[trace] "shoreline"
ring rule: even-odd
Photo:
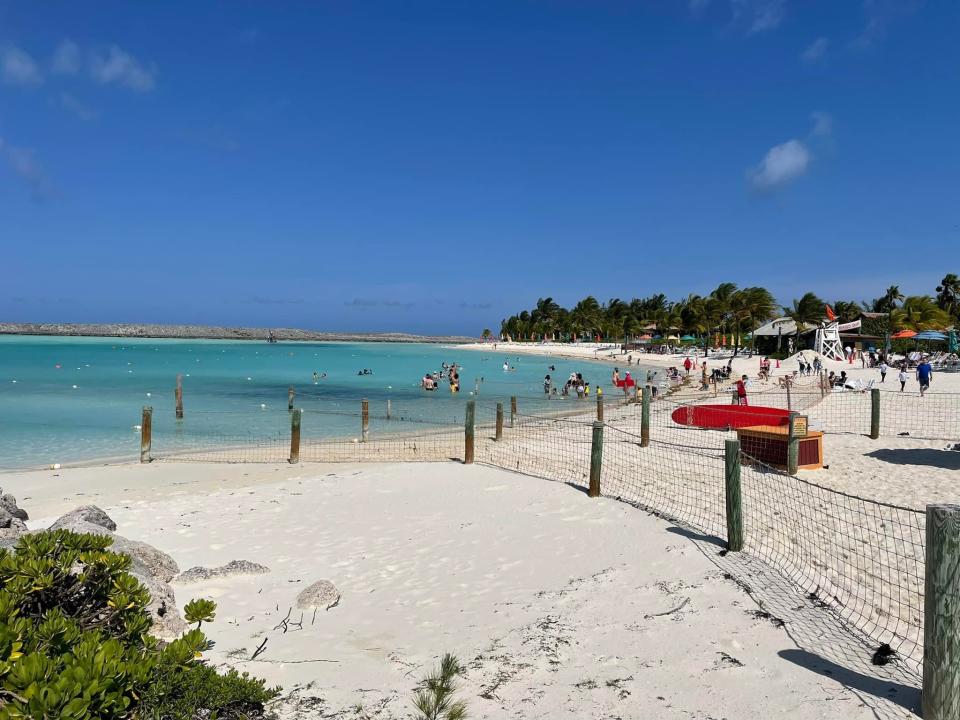
[[[271,332],[278,342],[310,342],[353,343],[357,342],[386,343],[391,342],[437,344],[460,343],[473,339],[465,336],[431,336],[397,332],[368,333],[348,332],[327,332],[289,328],[257,328],[177,324],[129,323],[0,323],[0,336],[43,337],[76,337],[95,338],[205,340],[267,341]]]

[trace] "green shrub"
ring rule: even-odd
[[[262,681],[232,670],[222,675],[203,663],[202,654],[210,645],[198,628],[165,645],[149,635],[151,619],[145,608],[151,600],[147,591],[128,571],[131,559],[108,550],[113,538],[59,530],[20,537],[14,553],[0,548],[0,718],[60,718],[70,720],[101,718],[153,718],[174,720],[201,717],[222,720],[262,716],[264,706],[280,689],[267,689]],[[210,601],[193,602],[186,614],[192,623],[212,621],[215,605]]]
[[[464,720],[467,716],[465,703],[454,699],[456,688],[455,678],[464,671],[458,660],[454,655],[447,653],[441,659],[440,667],[422,680],[414,696],[413,703],[422,720]]]

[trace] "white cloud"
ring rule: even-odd
[[[801,58],[804,63],[811,64],[815,64],[824,60],[829,47],[829,39],[821,36],[814,40],[801,54]]]
[[[81,63],[80,50],[77,44],[65,38],[59,45],[55,51],[51,65],[52,72],[56,74],[73,75],[79,72]]]
[[[811,119],[815,123],[811,131],[811,135],[816,136],[826,136],[832,134],[832,116],[828,113],[820,111],[815,111],[811,113]]]
[[[784,143],[773,147],[768,151],[759,165],[749,170],[747,174],[749,180],[754,187],[761,190],[772,190],[783,186],[803,175],[807,170],[812,158],[806,146],[798,140],[792,139]]]
[[[4,161],[16,176],[27,184],[34,199],[39,200],[47,199],[51,192],[51,186],[46,174],[37,161],[32,150],[10,145],[0,138],[0,160]]]
[[[111,46],[107,55],[95,54],[91,61],[91,73],[94,79],[102,84],[117,84],[138,91],[148,91],[153,89],[155,82],[155,69],[145,67],[134,57],[117,46]]]
[[[87,121],[95,119],[100,115],[97,111],[79,100],[71,94],[66,92],[62,92],[59,97],[59,105],[81,119]]]
[[[0,68],[4,82],[13,85],[37,85],[43,82],[43,78],[38,66],[31,56],[18,48],[10,46],[4,49],[0,58]]]
[[[747,34],[750,35],[775,29],[781,24],[785,11],[785,0],[731,0],[731,8],[733,16],[733,22],[739,24],[744,20],[747,25]]]

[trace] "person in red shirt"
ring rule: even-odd
[[[741,379],[736,382],[736,391],[738,403],[740,405],[748,406],[746,383],[748,379],[747,375],[742,375]]]
[[[686,373],[687,376],[688,374],[689,376],[692,365],[691,359],[688,356],[683,363]]]

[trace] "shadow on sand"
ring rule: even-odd
[[[935,467],[951,470],[960,470],[960,452],[952,450],[939,450],[931,448],[905,448],[895,449],[886,448],[874,450],[865,455],[889,463],[901,465],[911,465]]]

